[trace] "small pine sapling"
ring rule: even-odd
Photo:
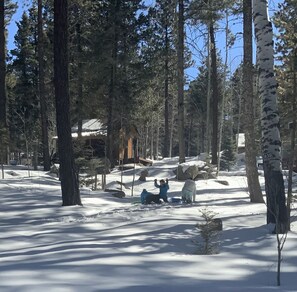
[[[220,232],[222,229],[222,220],[218,218],[214,218],[217,214],[205,208],[206,209],[200,210],[201,215],[205,222],[201,223],[197,223],[196,226],[197,230],[198,229],[200,234],[201,240],[196,240],[192,241],[198,246],[197,254],[215,254],[219,253],[219,238]]]

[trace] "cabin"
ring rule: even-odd
[[[80,139],[78,136],[78,124],[75,124],[71,129],[71,133],[73,140],[74,149],[75,153],[79,156],[85,157],[88,159],[97,158],[101,158],[105,157],[106,148],[107,128],[106,124],[102,123],[102,121],[98,119],[89,119],[87,120],[83,120],[82,125],[82,130]],[[115,159],[120,161],[122,163],[128,163],[134,161],[134,159],[138,160],[138,139],[139,135],[136,127],[133,126],[128,127],[122,127],[119,131],[118,137],[115,137],[115,143],[119,145],[114,145],[114,151]],[[56,143],[54,143],[53,149],[57,149]],[[57,141],[57,136],[52,139],[56,142]]]
[[[91,119],[87,120],[82,120],[82,130],[80,139],[78,136],[78,124],[75,124],[71,129],[71,133],[74,143],[74,150],[76,150],[75,147],[81,148],[79,155],[84,157],[91,158],[95,157],[96,158],[103,158],[105,155],[105,144],[107,133],[107,129],[106,125],[102,123],[99,119]]]
[[[119,144],[118,153],[119,161],[126,163],[137,162],[139,161],[138,148],[138,142],[139,134],[137,130],[136,126],[132,125],[128,127],[122,127],[119,132],[119,139],[120,137]]]

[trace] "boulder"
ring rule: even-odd
[[[199,173],[199,166],[194,164],[186,167],[182,164],[179,165],[178,166],[176,176],[177,180],[182,181],[189,179],[193,179],[195,180]]]

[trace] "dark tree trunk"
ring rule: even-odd
[[[6,96],[6,63],[5,59],[6,55],[5,34],[5,16],[4,1],[1,1],[0,6],[0,144],[1,142],[0,149],[0,162],[2,165],[2,178],[4,178],[3,163],[7,163],[8,157],[8,146],[9,134],[7,125],[6,108],[7,99]]]
[[[58,144],[58,148],[60,163],[60,175],[63,206],[77,205],[81,205],[81,201],[79,191],[79,187],[77,174],[75,168],[73,152],[73,147],[71,134],[70,117],[70,110],[68,64],[68,4],[67,0],[55,0],[54,3],[54,81],[55,89],[56,109]]]
[[[255,144],[254,121],[254,107],[253,84],[252,46],[252,0],[243,0],[243,8],[244,16],[243,14],[244,23],[243,21],[244,41],[244,52],[243,75],[243,105],[245,114],[243,116],[244,120],[245,136],[245,144],[246,166],[246,170],[248,186],[249,193],[251,202],[256,203],[264,203],[264,201],[258,177],[258,171],[256,163],[256,149]]]
[[[6,51],[5,46],[5,23],[4,18],[5,20],[4,7],[4,1],[0,1],[0,128],[5,127],[7,126],[6,121],[6,87],[5,80],[6,72],[5,51]]]
[[[43,31],[42,4],[42,0],[38,0],[38,51],[39,73],[39,89],[38,87],[39,92],[40,106],[41,118],[42,138],[43,160],[44,166],[44,170],[46,171],[50,170],[50,157],[49,152],[48,129],[48,122],[46,102],[45,93],[45,87],[44,64],[44,50]]]
[[[168,53],[169,55],[169,44],[168,31],[168,27],[166,27],[165,40],[165,74],[164,95],[164,118],[165,122],[164,137],[163,156],[168,158],[169,154],[169,147],[170,141],[169,134],[170,136],[169,129],[169,89],[168,91],[169,83],[169,69],[168,64],[169,62],[168,57],[169,59]]]
[[[281,172],[272,170],[268,164],[264,162],[265,190],[269,197],[267,199],[267,223],[275,223],[277,226],[277,232],[282,233],[287,230],[288,226],[287,221],[288,223],[287,210],[286,204],[285,191],[283,177]]]
[[[212,98],[212,148],[212,163],[213,165],[217,165],[218,161],[218,114],[219,116],[218,109],[218,98],[219,93],[218,84],[217,63],[216,48],[215,39],[214,28],[213,23],[211,23],[209,28],[211,48],[211,76]]]
[[[117,15],[119,8],[119,4],[120,4],[118,0],[116,0],[114,5],[113,18],[113,24],[112,22],[113,28],[112,45],[112,49],[111,62],[112,60],[110,76],[109,93],[108,107],[107,128],[107,156],[110,161],[111,167],[114,167],[115,163],[114,158],[114,129],[113,121],[114,117],[114,105],[116,81],[117,66],[118,46],[118,38],[117,19]]]
[[[78,91],[77,104],[78,124],[78,136],[80,139],[82,135],[83,113],[83,74],[82,69],[83,71],[81,59],[82,52],[81,39],[81,27],[80,23],[77,23],[76,27],[77,35],[77,47],[79,59],[78,62],[78,73],[77,71],[78,77],[77,89]]]
[[[179,163],[185,162],[185,152],[184,117],[184,4],[183,0],[179,0],[178,23],[178,49],[177,53],[178,61],[178,128],[179,150]]]
[[[81,42],[81,25],[80,21],[79,8],[77,4],[75,7],[75,14],[77,18],[76,29],[77,49],[78,56],[77,85],[77,102],[76,107],[77,113],[78,133],[79,140],[82,136],[83,113],[83,78],[82,57],[82,51],[83,53]]]
[[[205,151],[205,143],[204,143],[206,135],[207,132],[205,123],[201,117],[201,133],[199,138],[200,148],[199,146],[198,150],[199,148],[198,155],[201,153],[204,153]]]
[[[297,49],[295,49],[294,52],[293,63],[292,67],[293,75],[293,85],[292,106],[292,111],[293,115],[292,119],[292,123],[290,126],[291,134],[290,153],[289,170],[288,181],[288,185],[287,189],[288,189],[287,199],[288,219],[289,217],[288,227],[289,231],[291,228],[290,224],[291,212],[291,206],[293,199],[293,170],[296,159],[295,149],[296,129],[297,116],[296,118],[297,100],[296,101],[297,96],[297,78],[296,74],[297,66]]]

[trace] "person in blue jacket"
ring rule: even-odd
[[[141,204],[150,204],[154,202],[154,203],[159,204],[161,203],[160,198],[160,196],[159,195],[155,195],[149,192],[145,189],[144,188],[140,196],[141,200]]]
[[[166,182],[162,179],[160,180],[160,184],[157,183],[157,179],[154,180],[154,183],[155,187],[159,188],[159,195],[161,199],[165,202],[168,202],[167,193],[167,192],[169,188],[168,179],[167,177]]]

